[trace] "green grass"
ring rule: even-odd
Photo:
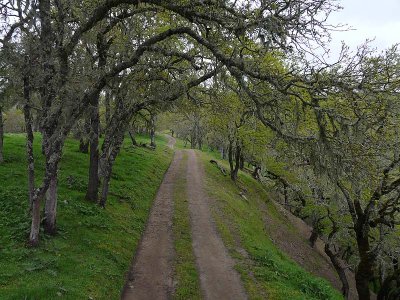
[[[174,244],[176,253],[175,266],[175,279],[177,283],[174,295],[173,296],[174,299],[201,299],[201,295],[199,277],[196,266],[195,257],[193,253],[190,224],[190,219],[186,186],[187,186],[186,177],[187,153],[184,153],[184,156],[180,164],[179,174],[174,186]]]
[[[303,269],[279,250],[268,237],[265,227],[261,205],[265,205],[272,217],[279,219],[279,214],[273,204],[267,201],[267,194],[262,186],[248,174],[240,173],[240,184],[246,187],[248,202],[240,196],[238,187],[228,177],[223,176],[217,168],[209,163],[210,156],[202,152],[201,156],[204,162],[207,176],[206,181],[207,190],[212,199],[217,199],[213,208],[213,213],[219,231],[232,256],[237,259],[237,268],[240,273],[250,299],[262,299],[266,297],[270,299],[294,300],[313,299],[342,299],[340,293],[336,290],[325,280],[314,276]],[[249,257],[244,256],[236,249],[244,248]]]
[[[166,148],[166,138],[157,137],[158,148],[154,151],[143,148],[132,148],[128,139],[115,163],[110,188],[110,196],[105,210],[85,201],[84,197],[87,180],[88,155],[77,152],[78,144],[72,139],[66,142],[63,158],[61,163],[59,176],[58,234],[54,237],[47,237],[42,232],[40,246],[35,249],[27,248],[26,244],[30,224],[27,212],[28,207],[25,148],[25,139],[23,135],[5,135],[5,163],[0,166],[0,299],[118,299],[135,250],[146,223],[153,199],[172,158],[172,151]],[[38,184],[43,172],[43,158],[40,154],[40,139],[37,135],[35,145]],[[148,141],[147,137],[137,136],[138,141]]]

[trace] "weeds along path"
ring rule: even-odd
[[[128,278],[127,282],[122,293],[121,299],[133,300],[156,299],[169,299],[173,290],[173,273],[174,255],[173,232],[173,210],[174,206],[173,199],[173,189],[175,180],[178,175],[180,162],[182,158],[182,151],[177,151],[169,168],[159,189],[151,211],[148,223],[137,250]]]
[[[193,150],[188,150],[187,181],[187,187],[191,225],[191,230],[193,243],[193,247],[199,273],[202,292],[205,299],[247,299],[239,274],[234,269],[234,263],[217,232],[211,214],[209,207],[209,200],[204,189],[204,178],[205,174],[201,163]]]

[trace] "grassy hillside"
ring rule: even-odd
[[[145,225],[152,201],[172,157],[172,151],[166,148],[166,139],[160,136],[157,140],[158,146],[156,151],[140,148],[133,149],[127,141],[116,162],[110,188],[110,196],[105,210],[84,200],[85,189],[87,180],[88,155],[77,152],[78,146],[76,141],[68,140],[66,144],[59,177],[58,235],[54,238],[42,236],[40,247],[36,249],[30,249],[25,246],[29,229],[25,148],[25,139],[23,135],[5,135],[5,163],[0,166],[0,299],[54,299],[61,296],[65,299],[118,299],[125,280],[124,275],[128,270],[133,254]],[[39,167],[43,159],[40,154],[40,140],[36,138],[35,147],[39,177],[43,170]],[[138,141],[147,141],[146,137],[138,137]]]
[[[325,280],[314,276],[303,269],[295,262],[289,258],[276,247],[271,240],[266,229],[264,210],[268,210],[269,216],[275,219],[276,223],[286,227],[285,221],[272,203],[268,201],[267,194],[263,187],[248,174],[240,173],[239,185],[247,189],[246,200],[239,195],[240,189],[230,180],[229,176],[224,177],[215,166],[209,163],[210,154],[201,153],[206,171],[206,186],[210,197],[214,199],[213,212],[217,227],[232,256],[236,258],[238,263],[237,268],[241,275],[246,289],[251,299],[289,299],[293,300],[316,299],[342,299],[340,293],[336,290]],[[282,239],[287,238],[282,235]]]

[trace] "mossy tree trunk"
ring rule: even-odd
[[[33,129],[33,119],[31,111],[31,93],[30,78],[29,67],[25,67],[26,71],[24,78],[24,97],[25,103],[23,111],[24,112],[25,128],[27,136],[26,141],[26,150],[28,166],[28,183],[29,203],[30,211],[32,210],[33,200],[35,185],[35,176],[34,153],[33,144],[34,140]],[[27,56],[26,60],[26,64],[28,64],[29,60]]]
[[[4,128],[3,113],[3,109],[0,105],[0,163],[3,163],[4,161],[3,147],[4,143]]]
[[[150,120],[150,138],[151,140],[150,145],[153,149],[154,148],[156,147],[155,138],[155,118],[156,118],[154,113],[151,113]]]
[[[85,198],[90,201],[97,203],[98,199],[99,179],[98,173],[99,169],[99,128],[100,124],[99,109],[99,99],[97,96],[92,104],[91,123],[90,153],[89,175],[87,191]]]

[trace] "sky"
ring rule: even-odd
[[[355,30],[344,32],[336,32],[332,33],[332,41],[330,45],[332,57],[337,56],[341,47],[341,41],[344,41],[353,50],[367,39],[375,39],[371,44],[380,51],[385,49],[400,41],[400,0],[341,0],[339,2],[343,9],[331,15],[328,20],[330,24],[346,24]]]

